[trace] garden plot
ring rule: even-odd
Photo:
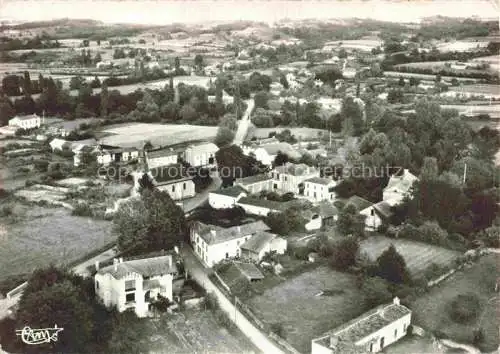
[[[283,282],[248,301],[248,305],[261,320],[268,324],[279,323],[284,327],[286,339],[289,343],[302,353],[309,353],[311,349],[311,340],[316,337],[358,316],[363,312],[362,303],[363,297],[356,285],[355,276],[345,273],[337,272],[327,267],[319,267],[312,271],[307,272]],[[322,292],[330,294],[328,296],[319,296]]]
[[[24,198],[28,201],[33,202],[46,202],[50,204],[63,206],[69,209],[73,209],[71,205],[63,201],[65,199],[69,189],[64,187],[56,187],[45,185],[37,184],[30,187],[16,191],[15,196]]]
[[[62,208],[45,208],[34,206],[29,207],[13,208],[12,215],[0,219],[0,266],[1,272],[0,279],[4,279],[10,276],[23,274],[32,272],[35,268],[47,266],[52,263],[59,265],[63,265],[85,256],[87,254],[117,239],[112,232],[112,225],[111,221],[95,220],[71,215],[69,210]]]
[[[392,244],[405,260],[409,270],[413,276],[421,276],[427,267],[433,263],[442,266],[450,266],[455,259],[461,254],[461,253],[440,247],[414,241],[401,239],[393,239],[381,236],[373,236],[362,241],[360,245],[360,251],[364,253],[374,261]]]
[[[155,146],[167,146],[189,142],[203,140],[212,140],[217,134],[218,127],[189,125],[181,125],[134,123],[135,124],[120,125],[103,130],[104,133],[112,134],[101,139],[102,143],[113,146],[136,147],[142,146],[145,141],[149,141]]]

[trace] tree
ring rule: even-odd
[[[214,143],[218,146],[221,147],[228,145],[234,140],[235,134],[233,131],[225,127],[219,127],[215,139]]]
[[[339,214],[337,222],[337,228],[342,234],[347,235],[352,234],[356,236],[363,236],[365,227],[364,216],[358,213],[358,211],[355,205],[351,203],[347,203],[342,209]]]
[[[282,72],[280,75],[280,82],[284,89],[289,89],[289,85],[288,81],[286,77]]]
[[[364,279],[362,286],[362,292],[364,296],[364,307],[368,310],[385,303],[390,302],[392,295],[388,288],[388,283],[385,279],[378,277],[369,277]]]
[[[102,61],[102,57],[100,53],[98,52],[95,56],[93,61],[94,63],[95,64],[96,64]]]
[[[237,128],[238,125],[236,117],[232,114],[231,115],[230,113],[223,116],[219,123],[219,127],[223,127],[228,129],[234,132],[238,129]]]
[[[397,251],[395,247],[392,245],[380,255],[377,260],[378,267],[377,274],[380,277],[392,283],[398,284],[409,283],[411,280],[410,274],[406,266],[406,263],[404,259]]]
[[[362,109],[359,104],[355,101],[353,97],[349,96],[343,100],[340,115],[341,113],[343,125],[343,130],[346,134],[350,135],[359,136],[362,132],[364,123],[363,120],[363,113]]]
[[[290,225],[284,213],[269,213],[265,220],[266,224],[268,225],[272,232],[276,233],[280,235],[288,235],[290,231],[291,230]]]
[[[449,309],[449,313],[452,320],[458,323],[462,324],[466,324],[471,322],[476,319],[479,315],[481,309],[480,300],[476,294],[471,292],[472,293],[461,294],[457,295],[450,304]]]
[[[120,249],[135,254],[149,252],[162,249],[167,250],[172,248],[184,239],[186,231],[186,224],[183,210],[173,202],[168,193],[155,190],[144,189],[141,194],[141,200],[128,201],[122,204],[115,215],[113,221],[114,227],[118,235],[118,245]]]
[[[439,173],[438,168],[437,159],[433,157],[425,157],[423,163],[421,170],[420,176],[420,180],[423,181],[429,181],[436,180],[438,176]]]
[[[174,67],[176,72],[180,70],[180,59],[179,57],[175,57],[174,62]]]
[[[268,96],[267,92],[263,91],[259,91],[261,92],[257,92],[254,97],[255,107],[257,108],[261,108],[268,109]]]
[[[398,83],[399,86],[404,87],[405,85],[405,81],[403,77],[400,77]]]
[[[275,167],[284,165],[290,161],[289,156],[281,151],[278,151],[275,158],[273,162],[273,166]]]
[[[16,112],[15,111],[11,102],[8,98],[8,97],[1,95],[3,96],[0,96],[0,126],[7,125],[9,120],[13,117],[14,117]]]
[[[347,270],[349,267],[354,266],[356,262],[356,258],[359,250],[359,244],[355,237],[348,237],[334,244],[333,249],[333,254],[330,260],[331,265],[336,269],[343,271]]]
[[[387,101],[392,104],[399,103],[403,103],[404,97],[404,93],[402,90],[398,89],[393,89],[389,91],[387,97]]]
[[[101,117],[106,117],[108,114],[109,97],[108,88],[106,83],[103,83],[101,90],[101,95],[100,93],[101,99],[101,106],[100,113]]]
[[[338,58],[343,59],[347,58],[348,55],[346,50],[343,48],[341,48],[338,53]]]
[[[32,83],[30,77],[30,75],[28,71],[25,71],[24,73],[23,86],[23,92],[26,97],[31,97],[32,91]]]
[[[78,90],[86,83],[85,79],[81,76],[72,76],[70,80],[69,86],[70,90]]]
[[[202,69],[204,64],[203,57],[201,54],[197,54],[194,59],[194,65],[200,70]]]

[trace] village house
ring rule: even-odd
[[[128,162],[139,158],[139,150],[135,148],[121,148],[111,147],[107,148],[105,147],[101,146],[97,149],[96,156],[98,164],[104,165],[108,165],[112,163]]]
[[[192,166],[195,167],[215,167],[216,162],[215,158],[215,154],[219,149],[215,144],[211,143],[203,143],[201,144],[188,146],[184,153],[184,160]]]
[[[49,144],[53,152],[57,150],[70,149],[72,144],[71,143],[71,142],[61,139],[57,138],[54,138]]]
[[[247,241],[258,232],[265,231],[270,228],[262,221],[258,221],[250,223],[227,228],[212,225],[208,225],[198,222],[193,225],[190,230],[190,238],[195,254],[209,267],[225,259],[240,257],[241,252],[240,246]]]
[[[279,152],[287,155],[291,159],[299,159],[301,156],[290,144],[282,142],[278,143],[270,144],[264,144],[256,148],[253,152],[255,159],[259,161],[264,165],[271,167],[273,164],[278,153]]]
[[[331,202],[327,201],[321,201],[316,208],[318,208],[318,212],[322,220],[322,225],[323,227],[327,226],[331,226],[335,225],[335,223],[338,217],[339,212],[338,210]]]
[[[288,203],[273,201],[260,198],[246,197],[242,197],[237,201],[236,205],[242,208],[246,213],[251,215],[266,216],[270,213],[275,213],[285,211]]]
[[[257,194],[263,191],[270,191],[272,186],[272,180],[267,174],[263,174],[256,175],[238,179],[235,180],[234,184],[241,187],[246,190],[250,194]]]
[[[209,193],[209,204],[212,208],[217,209],[221,209],[234,208],[238,200],[243,197],[247,196],[247,192],[239,186],[230,187],[221,189]]]
[[[262,231],[255,234],[247,241],[240,246],[241,250],[241,258],[250,260],[256,262],[260,262],[266,253],[274,252],[277,254],[284,254],[287,247],[287,243],[286,239],[282,238],[275,234],[264,231]]]
[[[178,162],[178,153],[170,148],[168,149],[161,149],[155,150],[145,151],[145,158],[148,168],[153,169],[153,168],[175,164]]]
[[[183,167],[179,165],[171,165],[158,168],[150,169],[148,173],[153,182],[153,184],[158,190],[167,192],[173,200],[182,200],[188,198],[194,197],[196,193],[195,190],[195,185],[193,181],[193,177],[188,175]]]
[[[393,175],[391,176],[387,185],[383,191],[383,200],[392,206],[396,205],[402,202],[405,196],[409,196],[411,188],[414,182],[419,179],[405,168],[402,175],[400,176]]]
[[[392,215],[391,206],[388,202],[384,201],[375,204],[371,206],[360,211],[360,215],[361,214],[366,216],[365,223],[365,229],[369,231],[373,231],[377,230],[377,228],[383,224],[388,224]]]
[[[407,331],[411,324],[411,310],[400,304],[399,298],[396,297],[391,304],[384,304],[341,326],[326,333],[322,336],[312,340],[311,350],[311,354],[333,354],[356,353],[374,353],[382,351],[385,347],[397,341],[406,335]]]
[[[291,192],[297,195],[304,195],[305,187],[304,182],[309,179],[320,176],[320,172],[316,168],[302,164],[287,163],[287,164],[274,168],[271,172],[271,176],[273,180],[273,185],[272,189],[277,192],[279,191],[283,193]]]
[[[16,127],[24,129],[28,129],[39,128],[42,124],[42,118],[35,114],[31,114],[31,115],[20,116],[16,116],[13,118],[9,120],[8,125],[12,127]]]
[[[138,317],[146,317],[151,308],[151,304],[161,296],[173,302],[172,287],[173,279],[177,272],[177,268],[172,255],[143,259],[126,261],[124,262],[122,258],[118,259],[114,259],[114,264],[100,269],[98,261],[96,264],[97,273],[94,278],[95,290],[97,297],[106,307],[110,308],[114,307],[120,312],[130,309],[134,310]]]
[[[336,185],[336,181],[330,178],[314,177],[304,181],[305,190],[304,195],[309,198],[313,202],[319,202],[325,200],[333,201],[335,198],[335,193],[333,189]]]

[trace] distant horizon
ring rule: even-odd
[[[301,20],[370,19],[382,21],[402,23],[419,23],[422,19],[439,16],[454,18],[466,18],[477,17],[484,20],[498,19],[499,5],[493,1],[481,0],[472,1],[446,0],[420,1],[385,1],[381,0],[363,1],[330,1],[310,0],[306,1],[274,0],[203,0],[173,1],[103,1],[79,0],[57,1],[37,1],[1,0],[0,5],[1,20],[19,23],[66,19],[99,21],[106,24],[165,25],[176,23],[196,24],[241,21],[263,22],[271,24],[288,19],[294,21]]]

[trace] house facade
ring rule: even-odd
[[[190,239],[195,253],[203,262],[206,266],[211,267],[215,264],[225,259],[240,257],[241,253],[240,246],[250,239],[257,232],[268,230],[269,228],[265,223],[260,221],[228,228],[224,228],[213,225],[207,225],[199,222],[194,224],[190,231]]]
[[[265,254],[272,252],[276,252],[276,254],[284,254],[287,248],[287,243],[286,239],[282,238],[275,234],[264,231],[258,232],[251,237],[250,239],[240,246],[241,250],[241,258],[250,260],[256,262],[261,261]]]
[[[180,200],[188,198],[194,197],[196,193],[195,190],[195,185],[191,176],[182,178],[161,182],[156,182],[155,186],[159,191],[163,191],[168,193],[170,197],[174,200]]]
[[[145,153],[145,157],[148,168],[153,168],[165,166],[174,164],[178,163],[178,154],[172,149],[164,149],[160,150],[146,151]]]
[[[312,354],[332,354],[355,353],[376,353],[405,336],[411,324],[411,310],[400,304],[399,298],[395,297],[392,303],[382,305],[345,324],[338,328],[328,332],[324,335],[318,338],[312,340],[311,351]]]
[[[336,186],[336,182],[332,179],[328,178],[314,177],[304,181],[304,195],[313,202],[317,203],[323,201],[335,201],[335,193],[332,189]]]
[[[20,116],[16,116],[9,120],[8,125],[24,129],[28,129],[39,128],[42,123],[42,118],[35,114],[30,114],[32,115]]]
[[[96,155],[97,162],[102,165],[108,165],[112,163],[126,162],[134,160],[139,158],[139,150],[135,148],[127,148],[105,149],[100,148]]]
[[[234,208],[238,200],[243,197],[247,196],[246,191],[242,188],[238,186],[234,186],[215,191],[209,193],[209,204],[212,208],[217,209],[223,209]]]
[[[272,183],[273,184],[272,188],[274,191],[286,193],[291,192],[298,195],[304,195],[305,189],[305,181],[312,178],[320,177],[320,172],[316,168],[308,166],[304,164],[298,164],[288,163],[284,165],[276,167],[271,171]]]
[[[216,166],[215,154],[219,149],[215,144],[211,143],[203,143],[205,144],[191,145],[185,150],[184,155],[184,160],[192,166],[197,167],[212,167]]]
[[[122,258],[118,259],[114,259],[114,264],[98,270],[94,278],[95,291],[98,298],[107,308],[116,307],[120,313],[128,309],[133,309],[138,317],[146,317],[151,308],[151,304],[161,296],[173,301],[172,288],[173,279],[178,270],[171,254],[159,257],[128,261],[124,262]],[[97,262],[96,268],[100,268]]]
[[[383,193],[383,200],[393,206],[402,202],[405,196],[410,195],[411,188],[414,182],[419,179],[405,168],[402,175],[398,176],[392,175],[389,180],[388,185],[384,188]]]
[[[375,231],[380,226],[385,223],[388,223],[392,214],[391,205],[385,201],[380,202],[375,204],[371,206],[360,211],[360,215],[361,214],[366,216],[365,221],[365,230],[371,231]]]
[[[262,199],[247,197],[242,197],[237,201],[236,205],[244,209],[245,213],[252,215],[266,216],[270,213],[274,213],[283,211],[286,207],[286,203],[284,203]]]
[[[273,164],[278,152],[285,154],[292,159],[296,159],[300,158],[300,153],[293,148],[290,144],[282,142],[278,143],[268,144],[263,145],[255,149],[253,153],[254,153],[256,159],[266,166],[271,167]]]

